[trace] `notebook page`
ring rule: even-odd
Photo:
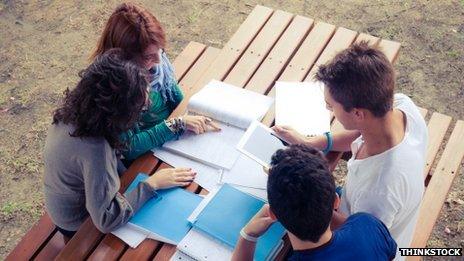
[[[216,168],[231,169],[240,154],[235,148],[244,132],[242,129],[222,123],[219,123],[222,131],[214,132],[209,132],[197,135],[191,132],[187,132],[178,140],[169,141],[164,144],[162,148],[178,154],[204,163]]]
[[[264,171],[262,166],[252,159],[245,155],[241,154],[234,165],[231,170],[225,170],[222,175],[221,182],[226,183],[247,187],[259,189],[266,189],[268,176]]]
[[[322,83],[318,82],[276,82],[275,86],[276,90],[276,101],[275,108],[276,112],[275,125],[288,126],[292,127],[300,133],[304,135],[320,135],[326,132],[330,131],[330,113],[326,108],[324,93],[324,87]]]
[[[177,249],[185,254],[190,257],[196,260],[208,261],[213,260],[230,260],[232,256],[233,249],[226,245],[208,236],[201,232],[194,229],[191,229],[183,239],[178,243]]]

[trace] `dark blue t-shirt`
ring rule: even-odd
[[[341,227],[333,232],[332,239],[327,243],[314,249],[295,251],[289,260],[295,261],[300,260],[388,260],[392,260],[396,254],[397,245],[384,224],[372,215],[365,213],[357,213],[350,216]]]

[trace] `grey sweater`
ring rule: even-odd
[[[125,196],[119,193],[120,183],[118,171],[118,159],[115,152],[104,138],[88,137],[72,137],[68,134],[74,131],[72,126],[60,123],[50,126],[46,140],[44,152],[45,170],[44,182],[45,192],[45,204],[48,212],[54,223],[61,228],[72,231],[76,231],[89,215],[97,228],[105,234],[126,223],[135,212],[150,198],[157,193],[146,183],[140,183],[138,187]]]

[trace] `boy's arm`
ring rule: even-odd
[[[333,143],[331,151],[347,152],[351,150],[351,145],[354,140],[360,136],[360,132],[356,130],[340,130],[332,133],[332,137]],[[310,137],[306,138],[306,144],[317,148],[317,149],[324,150],[327,146],[327,137],[324,135],[318,135],[320,136]]]
[[[231,260],[234,261],[244,261],[253,260],[256,246],[255,242],[248,241],[241,237],[239,237],[239,239],[237,243]]]
[[[306,137],[290,127],[284,126],[274,126],[272,129],[284,140],[291,144],[305,144],[316,148],[320,150],[325,150],[327,146],[328,141],[326,135],[322,135],[311,137]],[[351,144],[354,140],[360,136],[360,132],[356,130],[339,130],[332,133],[332,142],[333,142],[331,151],[338,151],[343,152],[351,150]]]

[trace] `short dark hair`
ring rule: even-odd
[[[53,119],[54,124],[61,122],[74,125],[75,129],[70,135],[74,137],[102,137],[106,139],[112,148],[121,149],[126,146],[119,139],[121,134],[131,128],[139,118],[146,99],[148,83],[147,77],[148,77],[147,71],[134,63],[123,58],[126,56],[121,49],[111,49],[103,54],[96,57],[95,61],[84,70],[79,73],[81,79],[75,88],[71,90],[66,90],[63,104],[54,112]]]
[[[284,149],[278,150],[272,157],[267,187],[268,197],[270,208],[285,228],[300,239],[307,241],[318,242],[323,233],[326,231],[331,221],[333,210],[333,206],[335,199],[335,184],[334,179],[329,170],[327,161],[319,151],[311,147],[299,144],[301,145],[292,145]]]
[[[392,65],[383,52],[376,48],[369,46],[367,42],[362,41],[340,52],[327,64],[320,66],[315,76],[315,79],[321,81],[325,84],[334,100],[343,105],[344,110],[348,112],[355,108],[363,108],[368,110],[376,117],[383,117],[388,111],[392,109],[395,84],[395,73]]]

